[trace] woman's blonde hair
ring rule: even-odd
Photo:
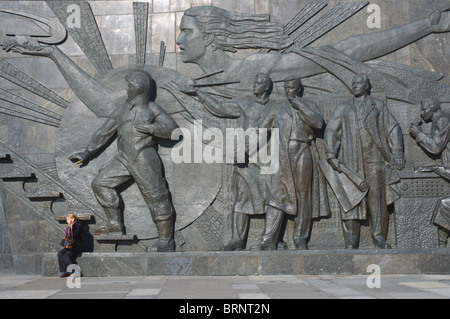
[[[72,214],[68,214],[66,217],[66,218],[70,218],[76,220],[78,220],[78,218],[75,214],[71,213]]]

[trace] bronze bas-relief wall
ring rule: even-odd
[[[42,253],[57,251],[66,213],[77,213],[85,227],[85,251],[187,251],[376,248],[442,248],[447,246],[449,181],[446,175],[449,131],[447,124],[450,96],[448,73],[450,17],[444,1],[384,1],[370,2],[250,1],[147,1],[3,1],[0,6],[0,35],[3,47],[0,56],[0,101],[2,213],[0,217],[2,247],[0,268],[39,272]],[[238,128],[270,132],[268,160],[253,161],[248,151],[236,160],[226,143],[235,138],[227,132],[239,134]],[[359,188],[345,172],[347,168],[369,186]],[[357,75],[365,74],[359,93]],[[424,111],[429,103],[432,112],[428,118]],[[285,89],[292,81],[294,93]],[[135,78],[128,75],[135,70],[139,71]]]

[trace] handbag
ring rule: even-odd
[[[72,233],[72,227],[67,227],[65,237],[62,238],[60,245],[65,248],[68,249],[72,249],[75,241],[73,238]]]
[[[72,249],[72,246],[74,242],[74,240],[72,239],[63,238],[61,241],[61,246],[68,249]]]

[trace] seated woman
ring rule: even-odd
[[[67,270],[70,264],[76,264],[76,260],[82,251],[83,244],[82,246],[81,230],[81,226],[76,215],[74,214],[70,214],[65,218],[68,225],[65,235],[61,244],[65,243],[62,249],[58,252],[58,256],[59,270],[61,273],[60,277],[62,278],[70,276],[71,272],[70,274]],[[67,240],[72,240],[71,245],[67,245]]]

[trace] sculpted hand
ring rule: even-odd
[[[188,94],[192,95],[196,93],[195,84],[193,80],[189,80],[184,82],[180,85],[180,91],[186,94]]]
[[[333,169],[334,170],[340,173],[342,172],[341,168],[340,167],[340,161],[337,159],[335,158],[331,158],[333,159],[328,159],[328,162]]]
[[[444,176],[446,173],[446,169],[442,166],[438,166],[440,167],[435,167],[433,170],[434,172],[440,176]]]
[[[443,9],[434,11],[430,16],[430,23],[434,31],[439,33],[442,32],[446,32],[450,31],[450,6]]]
[[[136,130],[141,133],[148,134],[153,134],[154,130],[154,125],[150,125],[138,124],[136,125],[135,126]]]
[[[53,52],[53,47],[49,46],[44,47],[42,46],[28,45],[27,43],[23,44],[19,44],[17,41],[13,40],[6,40],[0,44],[1,45],[3,50],[7,52],[11,51],[17,53],[19,53],[24,55],[43,56],[50,56]]]
[[[414,123],[412,123],[410,127],[410,135],[414,138],[416,138],[419,134],[420,132],[421,134],[422,130],[418,124]]]
[[[300,109],[302,105],[300,101],[296,98],[288,98],[289,101],[292,107],[298,110],[300,110]]]
[[[13,40],[6,40],[1,43],[0,44],[0,45],[4,51],[8,52],[14,48],[14,47],[19,46],[19,43],[17,41]]]
[[[83,152],[79,152],[72,155],[69,158],[71,161],[77,164],[82,164],[86,163],[89,159],[89,156],[87,152],[85,151]]]
[[[188,80],[183,82],[175,80],[169,82],[162,86],[162,88],[164,88],[170,91],[180,91],[186,94],[188,94],[192,95],[196,93],[195,86],[195,84],[193,80]]]
[[[391,166],[398,170],[402,170],[404,168],[405,164],[405,160],[403,156],[404,155],[397,155],[399,156],[394,156],[392,160],[391,161]]]

